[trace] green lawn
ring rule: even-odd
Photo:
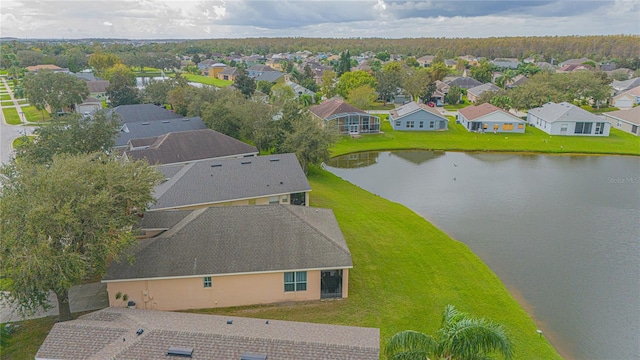
[[[468,132],[462,125],[456,124],[453,117],[449,117],[449,130],[440,132],[398,131],[394,131],[388,121],[381,121],[381,128],[384,134],[364,135],[359,138],[341,137],[332,150],[332,156],[336,156],[360,151],[383,150],[416,149],[474,151],[492,151],[562,153],[615,154],[640,155],[640,138],[616,129],[611,129],[610,137],[566,136],[551,136],[533,127],[527,126],[524,134],[518,134],[490,133],[480,134]]]
[[[11,98],[10,94],[8,93],[2,93],[4,94],[0,94],[0,100],[10,100]]]
[[[186,78],[188,81],[201,83],[218,87],[225,87],[230,85],[234,82],[230,81],[222,80],[215,78],[207,76],[196,75],[192,74],[183,74],[182,76]]]
[[[382,102],[376,102],[370,106],[365,109],[368,110],[390,110],[395,108],[395,104],[393,103],[387,103],[386,105]]]
[[[615,107],[608,107],[594,108],[590,105],[582,105],[581,108],[590,112],[598,114],[605,112],[609,112],[619,110],[619,108]]]
[[[36,109],[35,106],[28,106],[24,107],[20,107],[25,114],[26,118],[28,122],[36,122],[47,121],[51,119],[50,114],[46,111],[41,111]]]
[[[445,305],[451,304],[475,316],[489,318],[503,324],[514,343],[517,359],[560,359],[558,355],[545,338],[540,338],[536,332],[537,326],[509,293],[497,276],[464,244],[453,240],[437,228],[409,209],[367,192],[323,170],[311,169],[309,179],[312,188],[311,199],[312,206],[332,208],[350,248],[354,265],[349,277],[349,297],[345,300],[285,304],[223,309],[213,309],[197,312],[372,327],[381,328],[381,343],[398,331],[412,329],[433,334],[439,326],[441,313]]]
[[[17,138],[13,141],[12,146],[14,149],[23,144],[29,142],[33,142],[33,140],[37,137],[35,136],[27,136],[26,138],[22,137]]]
[[[455,105],[447,104],[443,105],[444,109],[451,111],[459,110],[460,109],[468,106],[471,105],[471,104],[465,95],[464,97],[463,95],[463,99],[461,103]]]
[[[5,120],[8,124],[13,125],[18,125],[22,124],[22,122],[18,113],[16,109],[14,108],[2,108],[2,110],[4,114]]]

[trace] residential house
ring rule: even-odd
[[[483,132],[492,131],[495,133],[500,132],[521,133],[525,133],[525,121],[489,103],[485,103],[477,106],[470,106],[463,108],[458,111],[458,115],[457,122],[463,125],[469,132]]]
[[[500,69],[512,69],[516,70],[520,63],[520,61],[516,58],[497,58],[491,61],[491,63],[496,67]]]
[[[154,311],[110,307],[84,315],[71,321],[55,323],[35,356],[35,360],[56,359],[162,359],[180,357],[196,360],[211,359],[260,360],[272,359],[289,360],[323,360],[344,359],[379,360],[380,329],[359,327],[237,317],[174,312]]]
[[[343,100],[338,98],[331,98],[318,105],[311,106],[308,110],[319,119],[323,121],[324,126],[337,129],[340,134],[345,134],[378,133],[380,130],[380,122],[379,117],[370,114],[347,103]]]
[[[578,71],[593,71],[595,70],[592,65],[586,64],[569,64],[562,66],[556,70],[556,72],[561,73],[573,72]]]
[[[457,64],[457,60],[453,59],[445,59],[444,61],[444,65],[450,68],[455,68]]]
[[[612,98],[612,105],[617,108],[626,109],[631,108],[640,104],[640,86],[636,86],[636,87],[628,90],[617,95]]]
[[[481,82],[473,78],[469,77],[454,77],[452,78],[448,78],[444,79],[444,82],[450,87],[456,85],[461,88],[465,89],[469,89],[483,84]]]
[[[129,146],[129,142],[134,139],[147,139],[157,137],[165,134],[188,131],[208,129],[200,117],[176,117],[172,119],[151,121],[136,121],[123,123],[116,137],[115,148],[124,148]]]
[[[201,69],[201,73],[203,76],[207,76],[217,78],[219,74],[223,71],[227,69],[227,65],[222,63],[214,63],[206,67],[202,68]]]
[[[237,306],[348,297],[349,271],[353,266],[349,249],[332,210],[291,205],[231,206],[202,208],[195,210],[146,213],[138,229],[142,237],[129,253],[135,260],[134,264],[124,260],[110,265],[102,282],[106,283],[111,307],[122,302],[114,297],[116,293],[128,294],[130,300],[136,302],[136,308],[148,310],[180,310]]]
[[[311,187],[294,153],[282,154],[244,158],[225,158],[181,164],[161,166],[157,169],[164,174],[168,180],[154,188],[155,203],[150,205],[149,211],[170,210],[191,210],[205,207],[231,205],[249,205],[288,204],[308,206]]]
[[[506,82],[505,84],[505,88],[509,89],[517,87],[527,82],[528,80],[527,76],[521,75],[516,75],[513,79]]]
[[[232,157],[236,158],[257,156],[259,152],[257,148],[229,136],[210,129],[172,132],[155,137],[131,139],[127,148],[123,153],[124,159],[131,160],[145,159],[153,165],[184,164],[190,162]]]
[[[259,73],[257,76],[253,77],[254,81],[265,81],[269,82],[273,84],[286,82],[286,78],[285,73],[278,71],[266,71]]]
[[[416,59],[416,60],[420,66],[424,67],[428,67],[431,66],[432,63],[435,58],[435,56],[433,55],[426,55]]]
[[[285,84],[290,87],[291,87],[293,91],[296,98],[300,97],[302,95],[307,95],[311,97],[313,103],[315,100],[316,93],[300,85],[290,81],[286,81]]]
[[[389,120],[393,129],[398,130],[427,131],[442,131],[447,130],[447,126],[448,122],[447,118],[441,115],[439,111],[424,104],[420,104],[412,101],[389,112]]]
[[[555,72],[556,68],[553,64],[546,62],[537,62],[535,63],[542,71]]]
[[[586,63],[584,62],[589,62],[593,60],[584,57],[583,58],[575,59],[570,59],[563,62],[558,65],[561,68],[567,65],[580,65]]]
[[[81,104],[75,104],[75,108],[76,112],[80,114],[87,115],[91,114],[101,109],[102,109],[102,101],[92,96],[88,96]]]
[[[100,100],[106,99],[106,95],[107,89],[111,83],[107,80],[95,80],[93,81],[87,81],[87,85],[90,92],[90,96]]]
[[[61,72],[63,73],[72,74],[70,70],[67,68],[62,68],[58,66],[50,64],[44,64],[46,65],[41,65],[29,66],[25,68],[28,72],[38,73],[39,70],[49,70],[53,72],[53,73],[57,73]]]
[[[488,84],[482,84],[471,88],[467,90],[467,97],[470,102],[476,102],[481,95],[485,92],[489,91],[492,92],[499,91],[500,89],[499,87],[491,83],[486,83]]]
[[[241,58],[237,60],[240,61],[244,63],[248,68],[258,65],[262,64],[266,61],[266,57],[259,55],[253,54],[255,55],[245,56],[241,57]]]
[[[584,136],[609,136],[611,123],[581,108],[567,102],[557,103],[550,102],[540,107],[528,110],[527,121],[528,123],[551,135]]]
[[[640,131],[638,131],[640,124],[640,107],[634,107],[633,109],[625,110],[621,110],[610,112],[603,113],[602,116],[611,123],[613,127],[640,137]]]
[[[640,77],[636,77],[631,79],[622,81],[618,81],[616,80],[612,81],[611,86],[614,90],[616,95],[627,91],[638,86],[640,86]]]
[[[234,81],[235,81],[235,76],[236,78],[238,72],[236,68],[232,68],[230,67],[218,73],[217,77],[221,80]]]
[[[110,110],[110,112],[115,113],[119,116],[119,120],[123,123],[143,122],[167,120],[184,117],[183,116],[175,113],[175,112],[168,110],[163,107],[152,104],[133,104],[131,105],[121,105]]]

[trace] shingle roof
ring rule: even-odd
[[[217,74],[220,75],[236,75],[237,73],[237,69],[235,68],[228,68]]]
[[[558,121],[581,121],[602,122],[601,118],[585,110],[566,102],[558,103],[551,102],[544,104],[542,107],[531,109],[527,112],[549,123],[552,123]]]
[[[636,87],[630,89],[625,92],[626,93],[637,97],[640,96],[640,86],[636,86]]]
[[[139,142],[134,141],[130,142],[130,146],[149,146],[146,148],[129,150],[125,151],[126,156],[131,159],[146,159],[151,164],[168,164],[199,160],[234,156],[235,157],[246,155],[257,155],[259,151],[255,147],[226,135],[210,129],[177,132],[173,132],[148,139],[153,141],[148,145],[143,145]]]
[[[39,70],[44,70],[42,69],[51,70],[60,70],[64,69],[60,67],[55,65],[49,64],[45,64],[43,65],[27,66],[25,69],[30,72],[36,72]]]
[[[338,98],[333,98],[324,101],[324,102],[318,105],[312,106],[309,109],[312,113],[323,119],[326,119],[332,116],[340,114],[349,113],[362,113],[366,114],[367,113],[347,103],[343,100]]]
[[[620,92],[624,92],[635,87],[640,86],[640,77],[636,77],[631,79],[622,81],[618,81],[616,80],[612,81],[611,85],[616,91]]]
[[[392,119],[396,120],[421,110],[427,111],[443,119],[443,120],[447,120],[443,115],[436,110],[424,104],[418,103],[412,101],[406,104],[394,109],[390,111],[390,115]]]
[[[247,69],[249,71],[266,72],[270,72],[277,71],[269,66],[261,64],[257,64],[252,66]]]
[[[184,116],[175,113],[164,108],[151,104],[135,104],[131,105],[121,105],[111,110],[120,116],[121,123],[146,122],[166,120],[181,118]]]
[[[179,166],[181,167],[170,180],[157,186],[155,190],[156,203],[151,206],[151,210],[202,204],[225,202],[235,200],[311,191],[311,187],[294,153],[245,158],[228,158],[197,162]],[[166,175],[165,171],[176,171],[173,166],[159,168]]]
[[[501,112],[506,114],[514,118],[514,122],[523,122],[523,120],[516,117],[500,108],[493,105],[489,103],[485,103],[475,106],[468,106],[457,111],[465,117],[469,121],[473,121],[479,118],[495,112]]]
[[[89,89],[90,93],[99,93],[106,92],[107,87],[110,85],[110,82],[105,80],[96,80],[94,81],[87,81],[87,85]]]
[[[37,353],[36,359],[166,359],[169,346],[194,348],[191,359],[239,360],[244,353],[266,354],[268,359],[293,360],[317,359],[322,360],[338,359],[379,360],[380,329],[273,320],[244,318],[238,317],[141,310],[110,307],[67,322],[55,324]],[[137,329],[144,329],[141,335],[136,334]],[[233,324],[226,324],[229,319]]]
[[[487,91],[498,91],[501,89],[495,85],[491,83],[486,83],[488,84],[482,84],[468,89],[467,92],[472,94],[476,96],[478,96]]]
[[[265,81],[274,82],[284,75],[284,73],[277,71],[264,71],[258,75],[253,79],[256,81]]]
[[[332,210],[295,205],[258,205],[254,206],[230,206],[205,208],[188,212],[176,225],[157,237],[141,240],[132,251],[135,260],[133,264],[126,261],[112,263],[107,271],[104,281],[114,280],[204,276],[246,273],[330,268],[350,268],[352,264],[350,253]],[[145,221],[151,221],[153,229],[163,228],[153,218],[156,214],[152,212],[146,214],[140,228],[145,229]]]
[[[444,82],[450,86],[456,85],[461,88],[469,89],[471,88],[482,84],[481,82],[473,78],[469,77],[457,77],[453,79]]]
[[[194,117],[192,118],[175,118],[166,120],[143,122],[133,122],[123,124],[116,138],[116,147],[126,146],[130,140],[135,139],[156,137],[167,133],[194,130],[207,129],[207,127],[199,117]]]
[[[601,114],[607,117],[623,120],[640,126],[640,107],[636,107],[626,110],[619,110],[605,113]]]

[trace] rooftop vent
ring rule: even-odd
[[[144,331],[141,327],[140,329],[138,329],[136,333],[138,336],[142,334]]]
[[[245,354],[241,354],[241,356],[240,360],[267,360],[267,354],[259,354],[243,353]]]
[[[233,324],[233,321],[231,320],[227,320],[227,322],[225,323],[229,324]]]
[[[163,120],[162,123],[170,123],[170,121],[168,120]]]
[[[268,161],[272,162],[277,162],[281,159],[277,158],[273,158]]]
[[[212,164],[211,167],[220,167],[223,165],[221,164]]]
[[[141,125],[150,125],[150,122],[142,122]]]
[[[245,161],[240,163],[244,165],[245,164],[251,164],[251,161]]]
[[[188,357],[192,357],[193,349],[194,348],[192,348],[171,347],[170,347],[166,354],[169,356],[173,356]]]

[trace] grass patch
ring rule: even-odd
[[[527,126],[525,134],[518,134],[490,133],[480,134],[468,132],[462,125],[456,124],[453,117],[449,117],[449,130],[440,132],[400,131],[394,131],[388,121],[381,121],[382,134],[364,135],[359,138],[341,137],[332,150],[332,156],[336,156],[360,151],[414,149],[437,150],[483,151],[534,152],[564,154],[568,153],[640,155],[640,138],[616,129],[611,128],[610,137],[568,136],[551,136],[534,127]]]
[[[451,111],[455,111],[468,106],[472,104],[471,103],[467,98],[466,96],[463,96],[462,102],[456,105],[446,104],[443,106],[445,110]]]
[[[486,317],[503,324],[515,345],[516,359],[559,359],[559,356],[545,338],[540,338],[536,332],[537,326],[508,292],[500,280],[465,244],[455,241],[424,219],[404,206],[384,199],[359,188],[323,170],[311,169],[309,179],[313,191],[311,196],[312,206],[332,208],[350,248],[354,265],[349,277],[349,299],[340,300],[258,306],[238,308],[200,310],[195,312],[372,327],[381,328],[381,343],[398,331],[412,329],[432,334],[439,327],[442,310],[446,304],[453,304],[461,310],[478,317]]]
[[[18,125],[22,124],[22,122],[16,108],[2,108],[4,115],[6,123],[10,125]]]
[[[29,142],[30,143],[37,137],[35,136],[22,136],[20,137],[15,139],[12,144],[12,147],[15,149],[24,144]]]
[[[367,108],[366,110],[391,110],[395,108],[395,104],[393,103],[387,103],[386,105],[382,102],[375,102],[375,103],[368,107]]]
[[[25,107],[21,107],[22,110],[25,114],[25,116],[28,122],[36,122],[47,121],[51,119],[51,118],[50,114],[46,111],[41,111],[35,108],[35,106],[27,106]]]
[[[607,112],[619,110],[619,108],[615,107],[607,107],[595,108],[590,105],[583,105],[579,107],[581,108],[592,113],[599,114],[605,112]]]
[[[0,100],[10,100],[11,98],[10,94],[6,93],[0,95]]]
[[[192,74],[183,74],[182,76],[191,82],[195,82],[214,86],[219,87],[225,87],[229,86],[233,83],[232,81],[222,80],[215,78],[207,76],[196,75]]]

